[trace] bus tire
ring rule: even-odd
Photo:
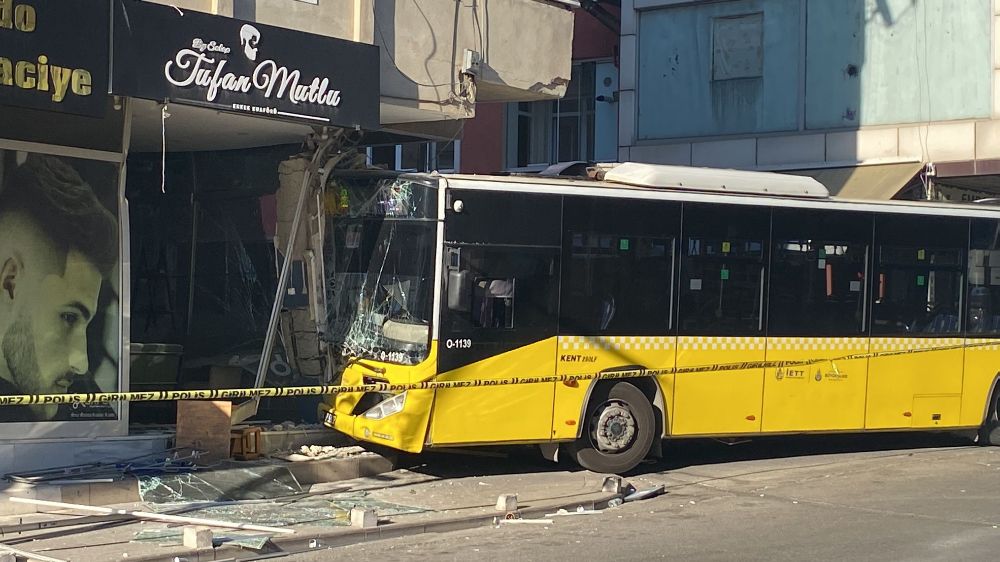
[[[652,405],[647,397],[635,386],[624,380],[609,384],[602,384],[595,388],[585,412],[581,437],[567,447],[569,455],[580,467],[599,473],[624,473],[637,466],[647,455],[655,438],[656,423]]]
[[[978,444],[984,446],[1000,446],[1000,386],[991,397],[985,421],[979,430],[977,441]]]

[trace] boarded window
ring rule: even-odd
[[[763,77],[763,13],[713,19],[713,44],[712,77],[713,81]]]

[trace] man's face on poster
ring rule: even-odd
[[[24,229],[17,238],[21,239],[20,261],[11,272],[10,259],[4,266],[3,293],[0,297],[5,302],[8,318],[2,318],[7,327],[0,335],[0,352],[14,384],[25,394],[65,394],[73,381],[89,372],[87,329],[96,311],[102,280],[99,268],[80,252],[71,248],[67,251],[56,248],[40,226],[31,221],[15,221]],[[47,405],[34,408],[39,416],[50,419],[56,415],[58,406]]]

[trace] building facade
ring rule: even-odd
[[[0,473],[63,464],[129,456],[165,444],[167,436],[130,435],[129,421],[149,421],[156,404],[19,404],[6,397],[260,385],[281,386],[325,376],[315,337],[319,324],[302,294],[323,287],[323,240],[306,227],[290,231],[297,200],[310,200],[306,214],[313,224],[324,221],[326,184],[307,171],[314,156],[324,154],[324,165],[363,165],[368,147],[405,140],[438,143],[433,158],[445,159],[463,120],[474,115],[479,102],[552,100],[564,95],[571,68],[572,0],[497,0],[469,5],[450,1],[296,0],[0,0],[0,279]],[[264,364],[261,345],[277,308],[284,337]],[[286,298],[275,295],[284,264],[291,264]],[[401,161],[427,163],[432,154],[399,154]],[[267,380],[253,379],[262,362]],[[309,419],[305,412],[289,412],[290,418]]]
[[[449,139],[463,119],[474,116],[477,102],[555,99],[564,94],[570,69],[570,43],[573,17],[570,10],[580,4],[575,0],[496,0],[462,5],[448,0],[389,1],[359,0],[151,0],[159,3],[268,25],[380,46],[380,111],[383,130]]]
[[[617,9],[609,7],[596,15],[581,9],[575,9],[572,40],[572,68],[564,96],[556,100],[482,103],[478,106],[475,118],[466,121],[460,138],[461,157],[457,170],[467,173],[494,173],[502,171],[539,171],[552,164],[571,161],[612,161],[616,159],[618,107],[618,54]]]
[[[737,0],[722,1],[624,0],[622,6],[618,160],[759,170],[799,171],[816,176],[836,195],[875,198],[914,197],[976,199],[993,191],[994,180],[982,178],[1000,171],[1000,61],[997,36],[1000,3],[990,0]]]

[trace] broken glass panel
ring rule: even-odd
[[[270,499],[303,493],[303,489],[290,471],[283,467],[257,467],[194,473],[139,477],[139,490],[142,502],[155,504]]]
[[[378,517],[389,517],[393,516],[420,513],[428,511],[424,508],[408,506],[381,501],[371,497],[364,493],[359,493],[355,494],[339,494],[329,499],[330,504],[337,508],[349,513],[352,508],[374,509]]]
[[[349,512],[332,506],[329,501],[309,500],[292,504],[275,502],[251,503],[213,506],[186,512],[184,516],[212,519],[220,521],[278,527],[305,524],[324,526],[346,526],[350,524]]]
[[[276,527],[296,525],[331,526],[350,526],[350,512],[351,508],[373,509],[378,517],[382,518],[426,512],[425,508],[396,504],[375,499],[365,492],[354,492],[287,500],[234,502],[220,505],[211,505],[183,511],[184,516],[217,520],[232,523],[252,524]],[[176,512],[177,504],[161,505],[153,506],[160,511],[166,509],[172,513]]]
[[[432,311],[434,258],[436,243],[436,188],[405,178],[389,179],[367,176],[335,179],[326,189],[335,201],[329,219],[325,255],[325,268],[328,273],[328,330],[324,337],[342,349],[343,355],[404,364],[416,364],[426,358],[429,344],[429,324]]]

